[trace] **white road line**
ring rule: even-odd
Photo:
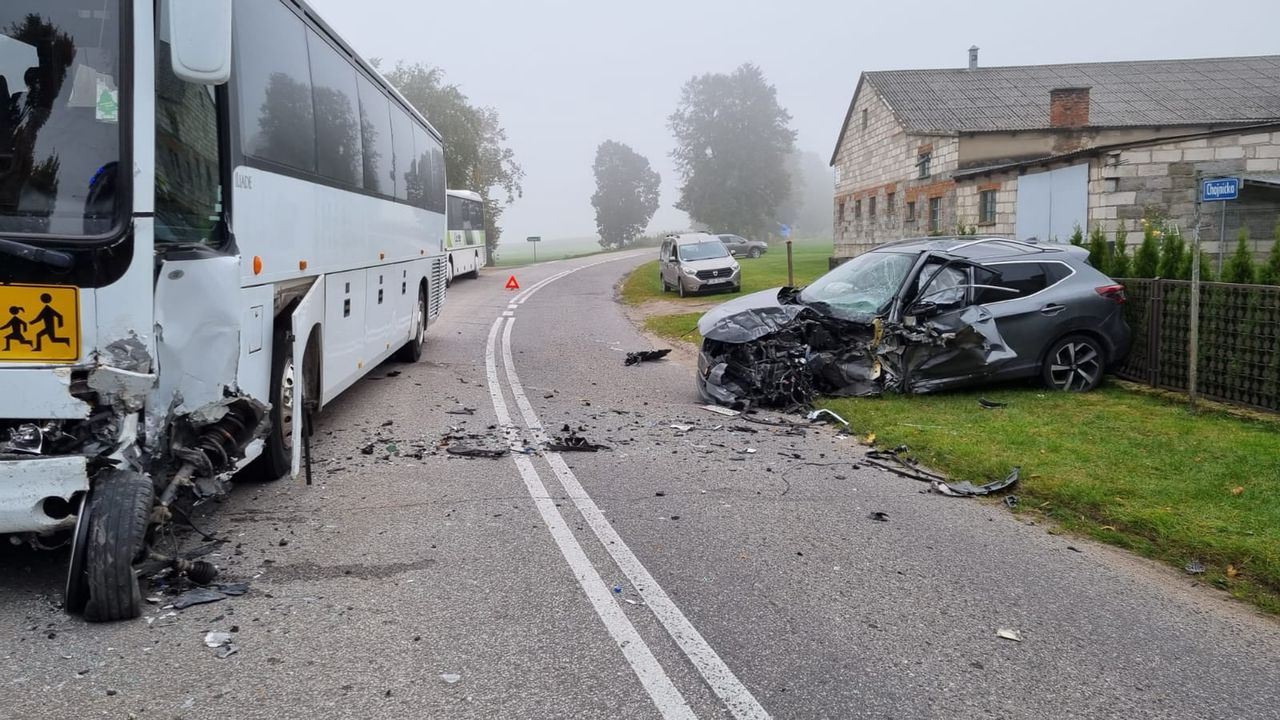
[[[696,720],[696,716],[622,609],[592,564],[548,493],[530,458],[522,454],[514,454],[515,463],[527,489],[556,544],[593,607],[663,717],[674,720]],[[499,425],[512,428],[511,417],[499,383],[496,360],[496,344],[499,331],[506,320],[498,317],[491,328],[486,348],[486,368],[489,390]]]
[[[765,710],[670,598],[639,560],[608,521],[559,454],[552,452],[542,453],[563,487],[598,539],[670,635],[733,715],[741,720],[756,720],[770,718]],[[511,335],[515,320],[508,320],[503,332],[502,355],[509,388],[525,422],[539,444],[545,444],[548,439],[516,373],[511,347]]]

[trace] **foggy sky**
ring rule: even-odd
[[[868,3],[849,0],[766,2],[758,0],[648,0],[624,3],[608,0],[454,0],[308,0],[366,58],[381,57],[387,68],[399,60],[437,65],[476,103],[497,107],[517,158],[526,171],[525,194],[504,215],[504,240],[521,240],[528,235],[559,237],[594,235],[592,162],[597,145],[608,138],[626,143],[648,158],[662,176],[661,205],[650,228],[655,231],[685,229],[689,219],[675,208],[677,178],[668,156],[673,143],[665,121],[677,104],[682,84],[695,74],[729,71],[748,60],[760,66],[793,118],[798,148],[829,157],[860,72],[870,70],[966,66],[968,46],[978,44],[982,66],[1271,54],[1279,52],[1273,36],[1280,25],[1280,5],[1271,0],[1212,3],[1179,0],[1030,2],[1026,0]]]

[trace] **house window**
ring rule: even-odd
[[[979,193],[979,224],[984,225],[990,225],[996,223],[996,190],[984,190]]]
[[[930,233],[938,233],[941,231],[942,219],[942,197],[929,198],[928,205],[929,210],[928,225]]]
[[[886,199],[886,214],[891,218],[895,216],[896,210],[896,192],[888,192]]]
[[[862,203],[860,199],[854,200],[854,219],[861,219],[862,215]]]
[[[930,177],[931,173],[930,164],[931,166],[931,151],[921,153],[918,157],[917,163],[918,175],[918,179],[926,179]]]
[[[906,204],[906,213],[905,222],[916,222],[916,201],[908,201]]]
[[[861,126],[862,130],[867,130],[869,123],[869,114],[867,109],[863,109],[861,112]]]
[[[838,208],[838,222],[842,224],[845,219],[845,202],[843,199],[839,201]]]
[[[868,216],[872,218],[876,217],[877,202],[877,198],[873,196],[868,199]]]

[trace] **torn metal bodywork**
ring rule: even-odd
[[[1015,356],[1001,338],[991,313],[977,305],[953,312],[896,319],[888,313],[857,320],[839,318],[822,311],[821,305],[806,304],[795,289],[784,288],[749,295],[724,305],[703,316],[698,327],[705,339],[699,361],[699,385],[704,398],[735,408],[762,406],[791,410],[809,407],[815,395],[844,396],[871,396],[886,392],[925,393],[984,377],[994,367]]]

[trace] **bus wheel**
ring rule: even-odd
[[[124,470],[108,470],[98,475],[86,504],[88,508],[83,564],[84,580],[87,596],[84,606],[84,617],[91,622],[115,621],[136,618],[141,614],[141,592],[135,564],[145,556],[148,530],[154,502],[154,487],[151,479],[140,473]]]
[[[414,321],[415,325],[413,338],[396,352],[395,359],[407,363],[415,363],[421,358],[424,344],[427,321],[427,298],[425,289],[420,287]]]
[[[260,481],[271,481],[279,479],[291,471],[295,395],[299,378],[293,358],[293,345],[286,327],[276,327],[273,344],[270,425],[270,431],[264,439],[264,450],[241,474]]]
[[[451,287],[452,281],[454,277],[454,267],[453,262],[451,257],[447,264],[447,268],[445,282],[446,288]]]

